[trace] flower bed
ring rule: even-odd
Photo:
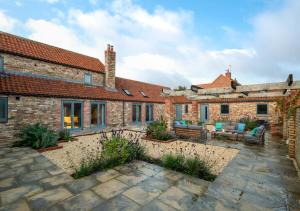
[[[212,167],[212,173],[217,176],[229,162],[237,155],[238,151],[237,149],[227,148],[216,146],[177,140],[171,142],[165,143],[142,139],[146,135],[140,132],[124,131],[122,133],[125,138],[134,138],[138,139],[139,144],[145,148],[147,156],[157,159],[161,158],[165,155],[171,154],[175,155],[178,154],[183,155],[188,158],[197,158],[209,162]],[[102,150],[102,146],[101,141],[103,137],[103,134],[95,134],[93,135],[77,137],[78,141],[63,143],[64,148],[56,150],[44,152],[43,155],[44,155],[57,165],[63,169],[69,174],[74,174],[75,169],[79,167],[82,160],[87,158],[90,156],[97,156]],[[105,134],[106,138],[112,137],[110,133]]]

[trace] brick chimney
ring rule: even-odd
[[[105,51],[105,86],[106,88],[114,90],[115,88],[115,74],[116,58],[116,54],[114,50],[112,45],[108,44],[107,47],[107,49]]]
[[[229,65],[228,69],[226,71],[225,76],[230,79],[231,79],[231,65]]]

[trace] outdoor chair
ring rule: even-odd
[[[244,139],[245,143],[250,144],[264,144],[265,127],[262,125],[254,129],[254,134],[246,134],[244,137]]]

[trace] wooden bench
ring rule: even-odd
[[[207,140],[206,139],[206,131],[202,128],[199,126],[176,126],[174,127],[175,133],[178,136],[197,137],[199,137],[199,138]]]

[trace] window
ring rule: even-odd
[[[141,95],[144,97],[148,98],[148,96],[143,92],[145,91],[140,91]]]
[[[4,71],[4,59],[0,54],[0,72]]]
[[[132,122],[137,124],[141,123],[141,104],[133,104],[132,109]]]
[[[106,123],[106,110],[105,103],[103,102],[95,102],[91,103],[91,127],[94,128],[100,128],[105,127]]]
[[[225,104],[221,105],[221,114],[229,114],[229,105],[228,104]]]
[[[188,113],[188,105],[185,105],[185,113]]]
[[[90,84],[88,85],[92,84],[92,75],[88,73],[85,73],[84,78],[84,83],[86,84]]]
[[[8,118],[8,98],[6,97],[0,97],[0,123],[3,123],[7,122]]]
[[[62,115],[63,119],[62,123],[63,123],[62,127],[65,129],[81,129],[82,127],[83,106],[82,102],[72,101],[65,101],[63,102],[62,111]]]
[[[182,105],[180,104],[176,104],[175,107],[176,112],[176,116],[175,119],[178,120],[182,120]]]
[[[267,104],[257,104],[257,114],[260,115],[264,115],[268,114],[268,108]]]
[[[146,122],[152,122],[154,120],[153,115],[153,104],[146,104]]]
[[[129,96],[133,96],[129,90],[125,89],[123,89],[124,93]]]

